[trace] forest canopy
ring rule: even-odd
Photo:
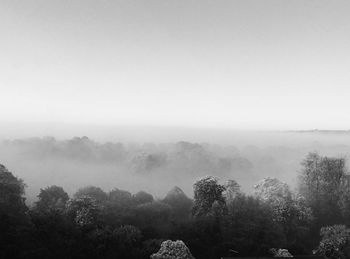
[[[25,184],[4,166],[0,165],[0,225],[1,233],[0,244],[2,248],[0,254],[2,258],[26,258],[35,256],[37,258],[161,258],[164,253],[183,253],[186,258],[217,258],[234,255],[245,256],[272,256],[276,254],[317,254],[331,258],[346,258],[350,256],[350,232],[349,228],[350,202],[349,176],[345,166],[345,159],[341,157],[327,157],[314,153],[310,153],[301,161],[302,169],[299,173],[298,189],[294,190],[287,184],[275,178],[264,178],[255,185],[253,194],[248,195],[241,191],[238,182],[232,179],[223,183],[218,177],[208,176],[199,179],[193,183],[193,199],[188,197],[179,186],[175,186],[162,198],[156,198],[150,193],[143,191],[132,193],[117,186],[108,191],[96,186],[81,187],[71,196],[60,186],[47,186],[40,190],[37,201],[29,208],[25,203]]]

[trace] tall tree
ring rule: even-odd
[[[300,174],[299,188],[299,192],[305,199],[308,206],[310,206],[316,219],[316,223],[318,228],[325,225],[340,223],[342,220],[342,216],[340,202],[342,198],[342,185],[346,176],[345,167],[345,158],[338,158],[322,157],[316,153],[309,153],[302,163],[303,167]]]
[[[225,204],[225,200],[223,196],[223,192],[226,188],[224,186],[219,184],[217,179],[211,176],[209,176],[199,180],[193,185],[194,191],[194,201],[193,214],[195,217],[207,215],[213,212],[213,207],[217,208],[219,206],[223,207]]]
[[[23,239],[25,235],[29,221],[27,214],[27,208],[25,204],[24,191],[25,185],[22,180],[16,177],[4,166],[0,164],[0,248],[0,258],[13,258],[18,257],[22,249]]]

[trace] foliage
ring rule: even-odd
[[[162,243],[161,246],[160,250],[156,253],[152,255],[151,254],[151,259],[194,259],[194,258],[187,247],[183,241],[179,240],[175,241],[167,240]]]
[[[350,258],[349,230],[344,226],[350,222],[347,217],[350,213],[350,179],[346,173],[345,166],[342,159],[322,157],[316,154],[309,154],[303,163],[298,192],[292,191],[288,185],[274,178],[266,178],[255,186],[254,195],[246,195],[239,190],[239,184],[232,179],[221,185],[216,177],[208,176],[193,184],[194,200],[190,199],[178,186],[171,189],[163,199],[154,200],[152,195],[142,191],[133,195],[127,191],[116,188],[107,193],[98,187],[90,186],[78,190],[72,199],[68,200],[68,195],[61,187],[51,186],[40,190],[36,204],[28,210],[24,201],[24,183],[7,170],[4,166],[0,166],[0,254],[0,258],[129,258],[133,259],[146,258],[193,258],[191,254],[198,258],[214,259],[224,256],[232,256],[233,252],[239,256],[268,256],[271,247],[283,247],[293,254],[310,254],[312,249],[319,243],[317,252],[330,258]],[[178,146],[180,155],[186,154],[195,159],[200,155],[205,155],[200,145],[189,145],[182,143]],[[285,249],[275,250],[277,256],[290,256]],[[95,145],[90,141],[84,138],[76,141],[87,146]],[[331,227],[320,227],[328,226],[334,222],[341,222]],[[320,229],[322,241],[318,239]],[[169,240],[184,240],[174,242]]]
[[[95,200],[89,196],[80,196],[82,197],[72,199],[67,202],[67,204],[66,208],[67,212],[77,225],[83,227],[87,227],[96,225],[97,223],[98,216],[99,210],[98,206]]]
[[[92,186],[89,186],[81,188],[74,194],[74,198],[79,198],[88,196],[89,197],[93,199],[97,202],[100,203],[104,203],[108,198],[107,194],[100,188],[98,187]]]
[[[41,250],[45,250],[45,253],[48,253],[47,258],[69,258],[69,255],[75,247],[79,242],[80,238],[79,233],[75,227],[75,223],[67,218],[65,214],[60,211],[56,210],[42,211],[34,208],[30,211],[31,221],[34,228],[31,235],[40,246],[39,246]]]
[[[295,217],[296,220],[305,221],[310,221],[312,217],[311,209],[307,207],[305,203],[305,199],[299,195],[293,195],[288,185],[282,182],[275,178],[265,178],[258,184],[254,186],[255,192],[255,196],[262,200],[270,205],[273,210],[274,214],[274,220],[282,222],[286,222],[292,218],[290,217]]]
[[[145,240],[142,244],[142,250],[141,255],[142,253],[142,258],[150,258],[151,255],[155,253],[160,249],[161,245],[161,243],[165,240],[163,239],[147,239],[149,240]]]
[[[108,202],[119,207],[125,207],[130,205],[131,203],[132,205],[132,196],[130,192],[122,190],[116,188],[111,191],[110,191],[108,195]]]
[[[265,178],[258,184],[254,186],[255,194],[258,197],[263,201],[268,203],[272,206],[274,213],[274,220],[279,221],[284,220],[284,216],[288,213],[289,208],[288,207],[292,195],[288,185],[282,182],[275,178]]]
[[[286,200],[287,199],[291,196],[291,192],[288,185],[287,184],[282,182],[275,178],[265,178],[260,182],[256,185],[254,186],[255,194],[258,197],[265,201],[271,202],[271,203],[275,202],[279,203],[281,199],[282,200]]]
[[[36,206],[38,210],[44,212],[48,212],[53,210],[62,211],[64,210],[66,203],[69,199],[69,198],[68,194],[64,191],[62,187],[59,187],[54,185],[40,190],[40,192],[38,196],[39,200],[36,202]]]
[[[297,240],[303,239],[307,239],[306,235],[309,229],[309,225],[313,218],[311,210],[306,204],[304,198],[299,195],[293,195],[288,185],[274,178],[265,178],[260,183],[255,186],[255,196],[259,198],[263,202],[267,203],[272,210],[273,214],[272,215],[273,220],[281,225],[289,247],[297,252],[303,252],[303,245]]]
[[[145,230],[149,230],[144,232],[147,237],[150,237],[148,233],[146,233],[150,231],[153,237],[159,238],[163,235],[165,230],[169,227],[171,214],[172,214],[172,209],[169,205],[159,201],[155,201],[153,202],[137,205],[134,211],[134,224],[140,227],[141,229]]]
[[[154,199],[152,195],[146,192],[142,191],[141,191],[137,193],[133,196],[134,201],[136,204],[140,204],[149,203],[154,201]]]
[[[128,225],[124,225],[126,226],[121,226],[121,227],[115,230],[114,230],[113,234],[121,244],[122,242],[124,246],[130,249],[133,247],[141,240],[142,236],[142,235],[139,229],[134,226]]]
[[[300,175],[299,190],[300,194],[305,198],[307,205],[311,207],[313,213],[316,218],[318,227],[327,224],[333,224],[341,221],[342,215],[340,203],[342,199],[342,184],[346,176],[345,171],[345,158],[336,158],[322,157],[316,153],[309,153],[302,163],[303,168]]]
[[[186,194],[178,187],[176,186],[170,190],[162,201],[166,204],[170,205],[172,207],[173,211],[173,216],[178,219],[187,219],[190,214],[193,204],[192,200],[187,197]]]
[[[273,220],[273,211],[270,206],[254,196],[248,196],[241,194],[236,197],[228,206],[228,211],[223,224],[223,234],[225,243],[232,244],[230,248],[239,252],[239,254],[245,256],[252,255],[256,256],[261,255],[268,255],[270,247],[282,247],[286,245],[286,239],[282,228],[277,222]]]
[[[225,183],[224,188],[225,186],[225,190],[223,194],[223,195],[225,199],[226,203],[229,203],[233,201],[236,196],[240,193],[240,185],[234,180],[229,180]]]
[[[317,253],[332,259],[336,259],[349,258],[350,254],[349,252],[350,242],[350,230],[344,225],[332,225],[334,226],[325,227],[321,228],[320,233],[322,238],[319,245],[318,249],[316,251]]]
[[[0,164],[0,211],[1,215],[12,213],[16,214],[23,214],[26,210],[24,195],[24,190],[25,186],[22,180],[16,177],[4,166]]]
[[[226,188],[222,185],[218,184],[218,179],[211,176],[209,176],[199,180],[193,185],[194,191],[194,200],[193,215],[196,217],[204,216],[210,214],[212,210],[213,205],[217,206],[217,205],[221,206],[225,206],[225,200],[222,193]]]
[[[137,257],[135,254],[140,253],[142,234],[140,230],[137,227],[129,225],[125,225],[127,226],[122,226],[113,231],[113,235],[116,239],[119,253],[118,253],[121,258],[132,258]]]
[[[277,250],[273,248],[274,249],[271,249],[272,254],[273,252],[274,257],[293,257],[293,255],[286,249],[277,249]]]
[[[24,191],[25,186],[22,180],[16,177],[4,166],[0,164],[0,248],[0,258],[9,258],[17,256],[22,252],[21,249],[25,245],[25,241],[21,238],[26,235],[29,222],[27,215],[27,208],[25,204]]]

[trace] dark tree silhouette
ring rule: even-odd
[[[0,258],[14,258],[19,257],[25,244],[24,238],[28,232],[29,219],[27,215],[27,208],[25,204],[24,191],[25,186],[22,180],[16,177],[4,166],[0,164],[0,248]]]
[[[39,200],[36,202],[36,206],[39,211],[46,212],[53,211],[51,210],[58,211],[63,211],[65,207],[66,203],[69,199],[69,197],[62,187],[59,187],[54,185],[40,190],[40,192],[38,196]]]

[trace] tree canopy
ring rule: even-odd
[[[120,258],[203,258],[214,259],[226,256],[271,256],[271,252],[276,255],[285,256],[316,253],[331,259],[348,258],[350,254],[350,233],[348,228],[350,211],[350,183],[343,158],[324,157],[311,152],[302,163],[298,188],[294,190],[287,184],[276,178],[264,178],[255,185],[253,194],[246,194],[240,190],[239,183],[232,179],[221,182],[219,178],[212,176],[202,178],[193,184],[193,199],[189,198],[181,188],[176,186],[167,193],[164,198],[155,198],[149,193],[142,191],[135,194],[115,187],[108,192],[98,187],[90,186],[79,189],[71,199],[62,187],[53,185],[40,190],[36,204],[28,208],[25,203],[24,194],[25,184],[0,164],[0,258],[7,258]],[[197,154],[202,151],[199,147],[183,144],[179,148]],[[78,140],[90,145],[87,139]]]

